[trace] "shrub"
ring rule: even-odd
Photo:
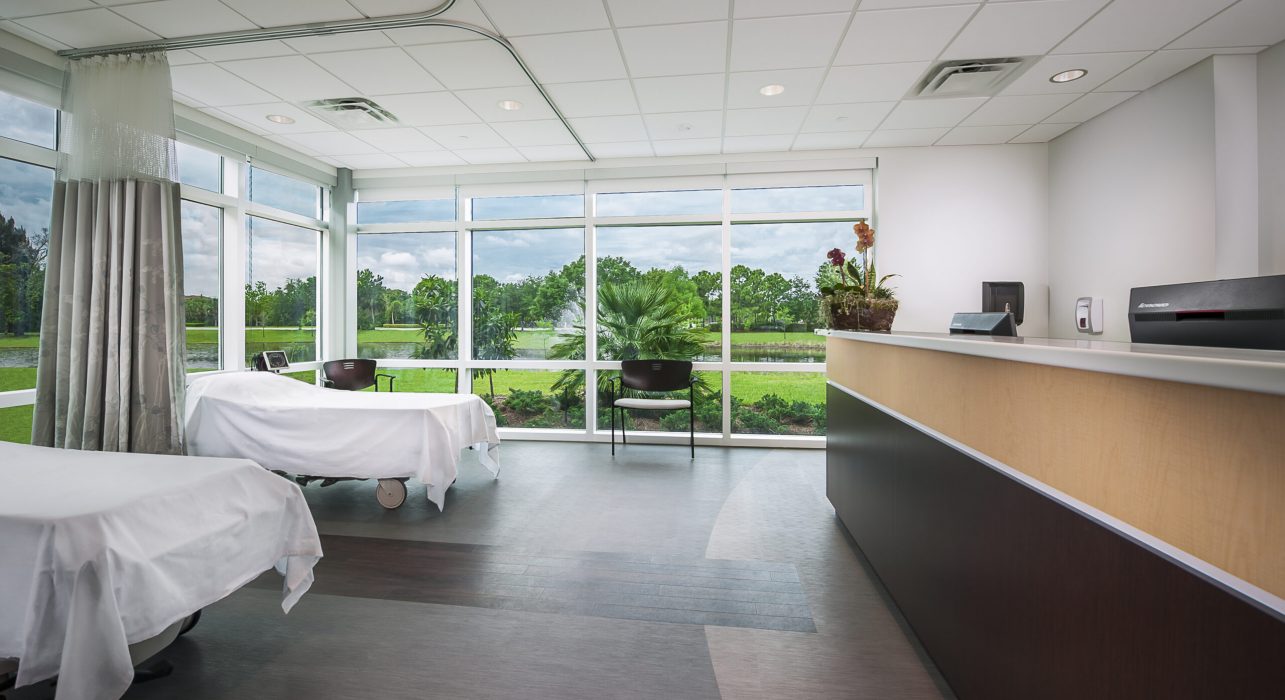
[[[510,410],[520,414],[533,415],[542,413],[552,406],[552,402],[542,391],[534,390],[511,389],[504,402],[505,406]]]
[[[784,427],[777,421],[767,416],[742,407],[737,411],[732,412],[735,432],[761,434],[779,434],[785,432]]]

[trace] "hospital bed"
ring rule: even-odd
[[[299,487],[249,461],[65,450],[0,442],[0,641],[0,682],[22,686],[56,677],[58,700],[96,700],[120,697],[135,678],[133,667],[194,626],[200,611],[274,567],[284,578],[282,609],[288,612],[313,582],[312,568],[322,555],[316,527]]]
[[[331,482],[342,479],[377,479],[376,498],[386,508],[398,508],[406,498],[406,481],[413,477],[425,484],[427,499],[443,510],[446,492],[457,477],[460,451],[474,447],[482,464],[498,478],[498,437],[493,409],[475,395],[418,393],[356,392],[327,389],[265,371],[199,374],[190,380],[187,390],[187,438],[189,455],[248,458],[269,469],[299,476],[302,484],[316,477]]]

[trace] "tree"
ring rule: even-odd
[[[0,216],[0,333],[8,333],[19,336],[31,332],[38,332],[43,301],[44,268],[47,251],[48,232],[45,228],[38,234],[29,234],[24,227],[18,226],[13,219]]]
[[[720,273],[702,270],[691,278],[696,287],[696,293],[702,299],[706,312],[705,320],[708,322],[711,318],[718,318],[721,314],[722,286],[722,277]]]
[[[249,327],[262,327],[266,324],[266,320],[271,297],[266,288],[266,284],[262,280],[253,284],[247,283],[245,287],[245,324]]]

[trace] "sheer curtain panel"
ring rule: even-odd
[[[59,170],[55,187],[39,353],[33,444],[68,448],[177,454],[183,452],[184,352],[182,259],[178,188],[175,182],[174,119],[169,65],[163,52],[92,57],[70,62],[64,87]]]

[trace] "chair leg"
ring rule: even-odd
[[[626,416],[626,410],[622,407],[620,410],[620,420],[621,428],[622,444],[627,445]]]
[[[691,456],[694,460],[695,455],[694,444],[694,406],[689,409],[689,440],[691,452]]]
[[[615,425],[616,409],[614,405],[609,408],[610,412],[611,432],[611,454],[615,456]]]

